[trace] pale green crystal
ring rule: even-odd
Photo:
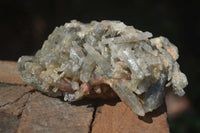
[[[133,26],[128,26],[119,21],[111,21],[105,20],[100,22],[94,21],[88,24],[84,24],[74,20],[70,23],[67,23],[63,26],[57,27],[44,43],[41,49],[33,56],[22,56],[18,61],[19,74],[24,82],[34,86],[41,91],[51,96],[64,96],[64,100],[69,102],[78,100],[84,97],[97,98],[95,97],[106,98],[111,98],[116,96],[116,94],[130,107],[132,111],[139,115],[144,116],[146,112],[149,112],[159,107],[162,103],[166,92],[172,91],[181,96],[185,94],[183,88],[188,84],[186,76],[180,71],[178,63],[176,61],[179,57],[177,47],[171,43],[164,37],[151,38],[152,34],[149,32],[143,32],[134,28]]]

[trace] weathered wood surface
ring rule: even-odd
[[[29,86],[24,85],[19,76],[17,70],[17,66],[16,62],[0,61],[0,133],[16,133],[14,132],[22,133],[52,133],[56,132],[61,133],[169,133],[169,128],[168,128],[166,111],[164,107],[160,108],[156,111],[149,113],[144,117],[139,117],[135,114],[122,102],[118,100],[100,101],[87,101],[85,100],[71,104],[62,101],[62,99],[54,98],[49,97],[37,91],[33,88]]]

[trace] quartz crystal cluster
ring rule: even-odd
[[[179,70],[179,65],[176,61],[178,58],[178,50],[176,46],[169,42],[168,38],[162,37],[152,38],[152,34],[149,32],[143,32],[134,28],[133,26],[128,26],[119,21],[109,21],[105,20],[100,22],[94,21],[88,24],[84,24],[74,20],[62,26],[57,27],[44,43],[41,49],[33,56],[22,56],[18,61],[18,67],[20,75],[23,81],[35,87],[41,91],[53,97],[63,96],[65,101],[72,102],[86,97],[91,98],[111,98],[117,96],[129,106],[132,111],[141,116],[144,116],[146,112],[150,112],[159,107],[162,103],[166,93],[171,91],[180,96],[184,95],[184,91],[183,88],[188,84],[186,76]]]

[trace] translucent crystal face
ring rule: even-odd
[[[48,94],[50,96],[64,96],[64,101],[75,101],[85,97],[89,97],[94,98],[98,97],[103,98],[111,98],[117,95],[123,101],[138,115],[144,116],[146,112],[149,112],[157,108],[161,105],[166,92],[168,91],[172,91],[181,96],[185,94],[183,89],[187,84],[186,76],[180,71],[178,63],[176,61],[178,58],[178,50],[176,46],[170,43],[168,39],[164,37],[152,38],[152,34],[148,32],[143,32],[138,30],[119,21],[103,21],[99,22],[93,21],[89,24],[85,24],[75,21],[71,21],[71,23],[67,23],[63,26],[57,27],[44,43],[41,49],[33,56],[22,56],[18,61],[19,74],[24,82],[34,86],[41,91]]]

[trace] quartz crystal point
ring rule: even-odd
[[[149,32],[143,32],[134,28],[133,26],[128,26],[119,21],[109,21],[105,20],[100,22],[94,21],[88,24],[84,24],[74,20],[62,26],[57,27],[44,43],[41,49],[33,56],[22,56],[18,61],[18,65],[19,73],[23,81],[33,86],[50,96],[56,97],[63,96],[65,101],[72,102],[86,97],[91,98],[112,98],[117,96],[129,106],[133,112],[141,116],[159,107],[162,103],[167,92],[171,91],[180,96],[184,95],[184,91],[183,88],[188,84],[186,76],[180,71],[178,63],[176,61],[178,58],[178,48],[170,42],[166,37],[160,37],[152,38],[152,34]]]

